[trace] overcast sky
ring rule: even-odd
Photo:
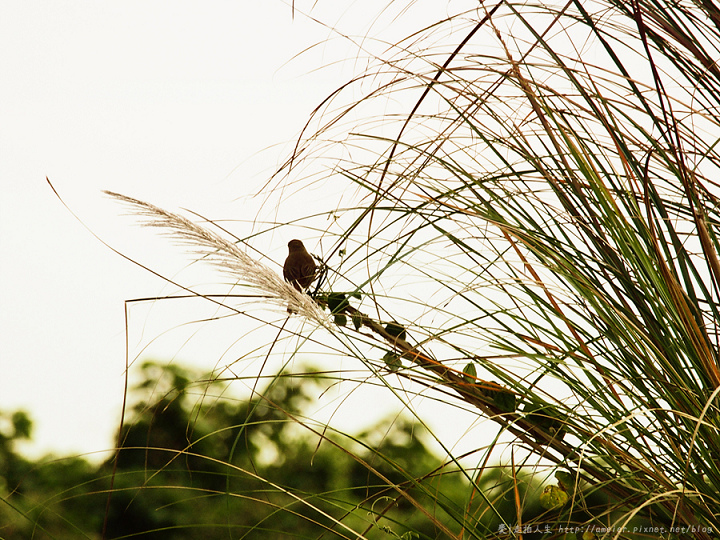
[[[172,272],[188,264],[181,250],[163,248],[167,241],[135,225],[124,208],[100,193],[107,188],[173,210],[189,208],[217,219],[230,218],[244,212],[243,197],[256,191],[289,152],[291,143],[316,105],[354,73],[353,47],[316,22],[278,1],[233,1],[211,2],[4,2],[0,8],[0,166],[0,334],[0,410],[25,408],[36,422],[34,453],[52,451],[60,454],[97,451],[111,447],[122,400],[125,340],[125,300],[171,293],[164,282],[114,253],[104,242],[141,263],[165,266],[160,270]],[[175,306],[148,304],[131,309],[130,340],[138,357],[197,363],[205,370],[214,369],[182,344],[187,337]],[[356,20],[360,36],[366,31],[376,2],[325,3],[311,13],[325,22]],[[386,28],[404,34],[424,23],[410,13]],[[286,238],[278,236],[273,259],[283,258]],[[65,208],[45,181],[46,175],[70,209]],[[427,10],[415,10],[427,17],[435,16]],[[318,42],[322,45],[296,56]]]
[[[122,398],[125,336],[124,300],[163,294],[163,282],[117,256],[89,232],[140,261],[147,261],[153,234],[120,215],[127,210],[100,194],[103,189],[118,191],[175,210],[181,206],[218,217],[266,180],[315,106],[341,77],[338,68],[312,72],[322,64],[322,49],[292,61],[301,50],[328,37],[328,30],[298,15],[293,22],[290,8],[281,2],[72,2],[5,2],[0,9],[0,131],[1,233],[0,301],[1,349],[0,408],[7,411],[20,407],[29,410],[36,421],[36,438],[40,448],[66,452],[108,448]],[[65,209],[44,180],[47,175],[82,224]],[[178,344],[168,344],[168,350],[156,352],[168,356],[178,352]]]

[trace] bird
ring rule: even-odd
[[[306,249],[302,241],[297,239],[292,239],[288,244],[289,253],[283,265],[283,275],[284,279],[293,285],[296,290],[301,291],[308,288],[315,278],[317,269],[314,258]]]

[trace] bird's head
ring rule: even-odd
[[[290,252],[297,251],[304,251],[305,249],[304,245],[302,241],[297,239],[293,239],[288,243],[288,247]]]

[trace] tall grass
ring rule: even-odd
[[[533,526],[552,537],[573,524],[600,537],[639,537],[638,526],[665,536],[714,538],[720,529],[719,338],[720,263],[718,259],[720,98],[720,7],[712,2],[579,2],[557,4],[501,2],[476,4],[393,45],[353,82],[365,96],[346,104],[344,85],[316,111],[293,154],[269,185],[279,194],[287,182],[345,192],[322,216],[307,216],[308,240],[320,236],[327,247],[328,281],[315,300],[334,314],[335,324],[319,323],[306,330],[337,354],[358,359],[374,374],[367,384],[382,384],[412,411],[413,392],[475,414],[498,431],[475,452],[472,467],[446,447],[448,464],[467,478],[466,501],[452,504],[424,477],[397,466],[407,480],[388,486],[430,519],[436,514],[421,493],[443,509],[443,518],[434,518],[440,537],[479,538]],[[515,516],[492,517],[506,529],[490,529],[486,520],[498,502],[480,482],[497,458],[508,451],[545,481],[556,472],[542,500],[547,511],[528,520],[516,484],[510,483],[504,495],[515,500]]]

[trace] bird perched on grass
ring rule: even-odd
[[[293,239],[288,244],[289,254],[284,263],[283,270],[283,275],[284,279],[293,285],[296,290],[302,291],[308,288],[315,278],[317,269],[314,258],[306,249],[301,241],[297,239]]]

